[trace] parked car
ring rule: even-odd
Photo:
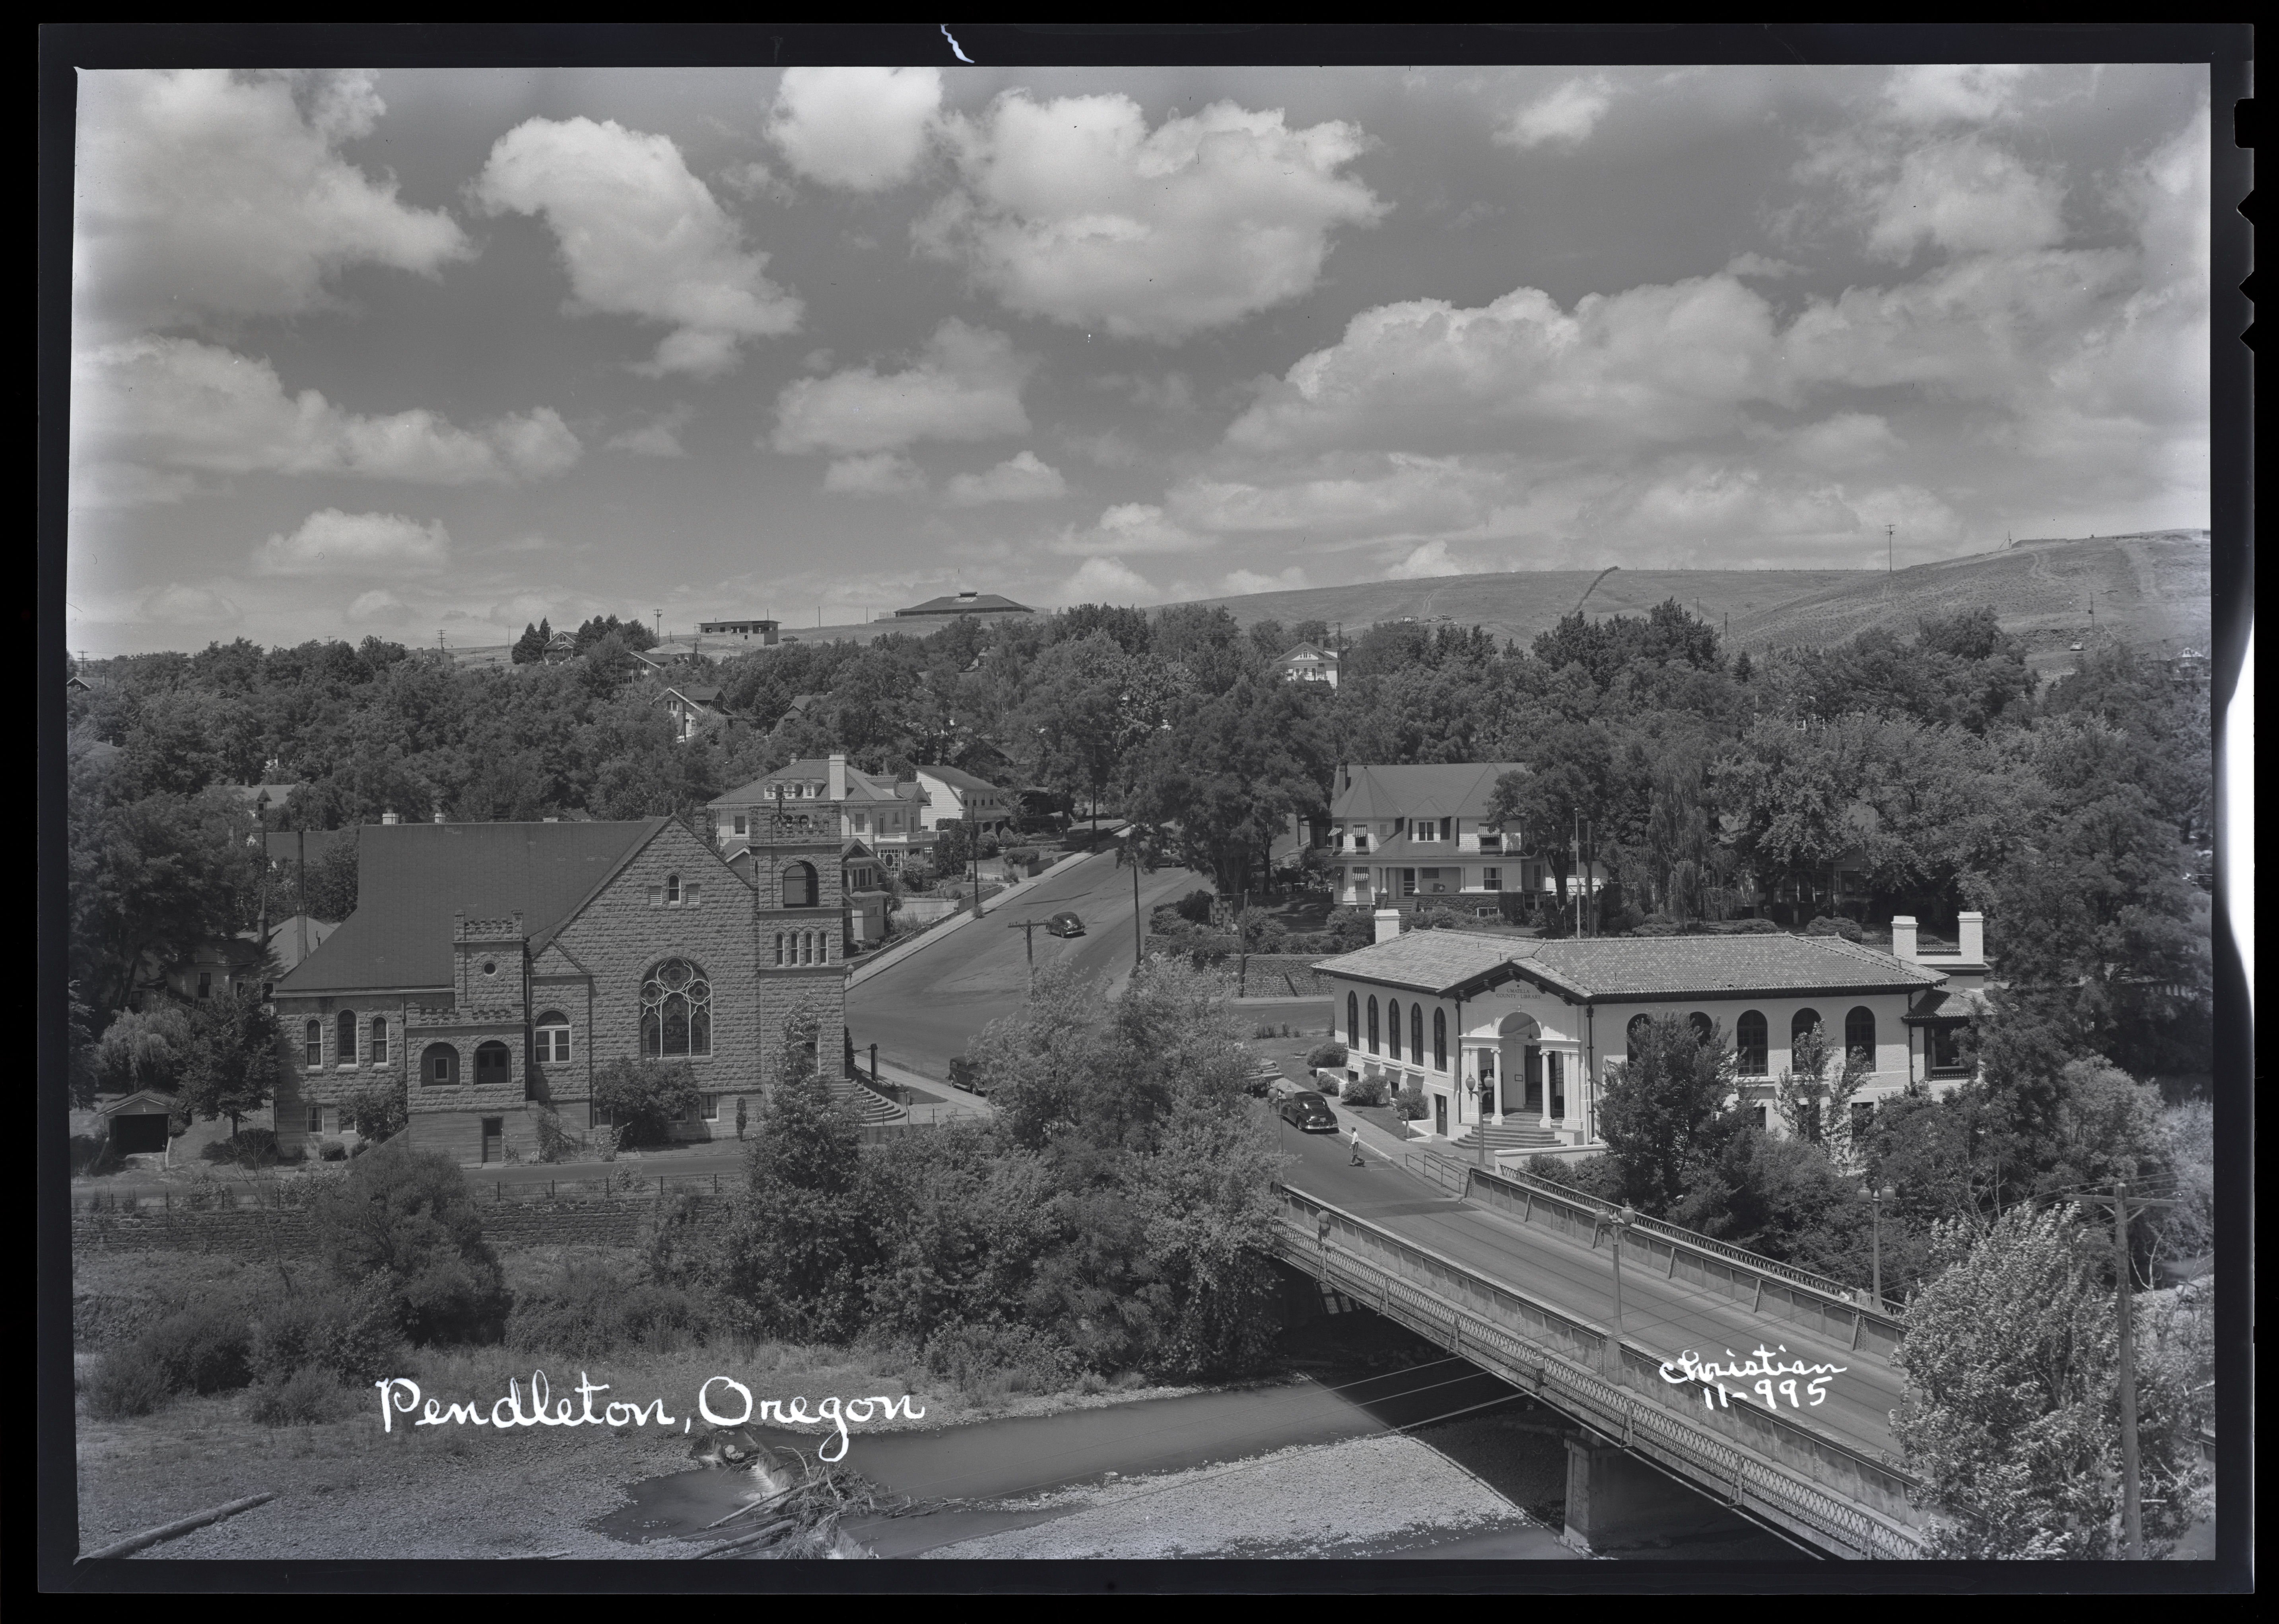
[[[949,1081],[953,1086],[983,1098],[987,1098],[989,1091],[978,1079],[971,1060],[965,1056],[952,1057],[949,1065]]]
[[[1085,935],[1085,927],[1081,920],[1075,913],[1064,910],[1053,915],[1047,921],[1045,927],[1049,934],[1060,938],[1072,938]]]
[[[1278,1112],[1282,1119],[1304,1131],[1335,1133],[1339,1129],[1334,1113],[1323,1095],[1313,1090],[1295,1090],[1281,1100]]]

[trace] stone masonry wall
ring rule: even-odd
[[[74,1212],[72,1216],[73,1250],[112,1249],[210,1252],[265,1259],[273,1251],[290,1259],[314,1255],[306,1211],[249,1208],[169,1211],[145,1205],[136,1212]],[[655,1191],[551,1200],[494,1199],[480,1177],[469,1181],[477,1196],[484,1239],[498,1248],[549,1245],[632,1245],[659,1204]],[[720,1197],[699,1192],[696,1199],[707,1207],[729,1199],[725,1177]]]

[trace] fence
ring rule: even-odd
[[[1888,1360],[1905,1330],[1889,1302],[1877,1313],[1868,1292],[1669,1223],[1641,1216],[1634,1219],[1621,1242],[1626,1260],[1637,1255],[1642,1268],[1660,1268],[1664,1275],[1748,1304],[1753,1314],[1770,1314],[1851,1348]],[[1579,1192],[1515,1171],[1464,1167],[1461,1193],[1523,1223],[1544,1224],[1595,1248],[1612,1226],[1606,1207]],[[1431,1170],[1431,1181],[1449,1188],[1450,1171],[1457,1163]]]
[[[1273,1234],[1278,1254],[1331,1288],[1383,1314],[1545,1402],[1737,1510],[1847,1557],[1909,1559],[1921,1554],[1908,1496],[1915,1485],[1903,1475],[1783,1417],[1748,1406],[1711,1412],[1708,1425],[1674,1406],[1695,1402],[1693,1385],[1674,1386],[1660,1380],[1658,1362],[1643,1351],[1623,1344],[1609,1361],[1607,1333],[1370,1223],[1286,1187],[1278,1187],[1284,1214]]]

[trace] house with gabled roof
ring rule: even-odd
[[[1420,907],[1441,905],[1487,917],[1502,912],[1504,897],[1540,892],[1555,877],[1517,831],[1492,828],[1487,816],[1499,777],[1525,768],[1508,762],[1339,766],[1331,804],[1331,875],[1337,900],[1343,906],[1395,908],[1405,915]]]
[[[927,794],[920,815],[923,827],[937,830],[944,820],[956,821],[970,830],[1000,831],[1010,826],[1015,809],[1010,793],[978,776],[948,765],[928,764],[915,768],[916,780]]]
[[[1299,645],[1287,652],[1278,661],[1278,667],[1284,674],[1285,680],[1321,684],[1333,689],[1338,686],[1340,656],[1335,652],[1309,643]]]
[[[358,1089],[380,1082],[405,1090],[411,1141],[480,1165],[537,1153],[539,1114],[549,1111],[572,1130],[594,1128],[593,1079],[598,1067],[619,1059],[685,1060],[697,1073],[702,1104],[676,1137],[706,1138],[741,1096],[756,1096],[772,1075],[786,1021],[803,1000],[822,1009],[817,1053],[836,1055],[843,1041],[844,970],[836,838],[778,843],[759,833],[770,861],[740,876],[714,846],[676,819],[623,822],[379,824],[360,831],[357,908],[275,986],[272,1003],[288,1046],[288,1080],[276,1093],[276,1130],[288,1148],[341,1128],[340,1111]]]
[[[685,743],[725,724],[729,719],[720,702],[722,692],[717,686],[685,683],[666,685],[662,693],[662,702],[675,728],[675,738]]]
[[[1632,1035],[1653,1016],[1676,1014],[1734,1051],[1741,1107],[1775,1131],[1774,1079],[1791,1067],[1794,1044],[1818,1026],[1829,1046],[1865,1066],[1854,1109],[1915,1086],[1947,1091],[1970,1076],[1957,1038],[1985,983],[1982,915],[1964,914],[1955,955],[1921,954],[1913,919],[1897,920],[1889,953],[1831,936],[1754,935],[1531,939],[1454,931],[1402,931],[1397,910],[1378,909],[1377,942],[1313,967],[1331,990],[1333,1016],[1355,1071],[1423,1092],[1434,1136],[1469,1141],[1478,1132],[1500,1151],[1599,1145],[1598,1104],[1610,1069],[1626,1061]]]
[[[708,802],[720,851],[732,861],[747,843],[751,831],[765,826],[759,810],[779,804],[813,817],[818,829],[829,825],[841,839],[861,841],[886,869],[898,869],[911,859],[930,854],[940,837],[921,821],[926,804],[926,791],[916,781],[897,781],[853,767],[843,752],[826,756],[800,758]]]

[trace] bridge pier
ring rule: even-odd
[[[1603,1550],[1731,1528],[1734,1514],[1638,1459],[1616,1444],[1569,1436],[1564,1536],[1567,1544],[1585,1550]]]

